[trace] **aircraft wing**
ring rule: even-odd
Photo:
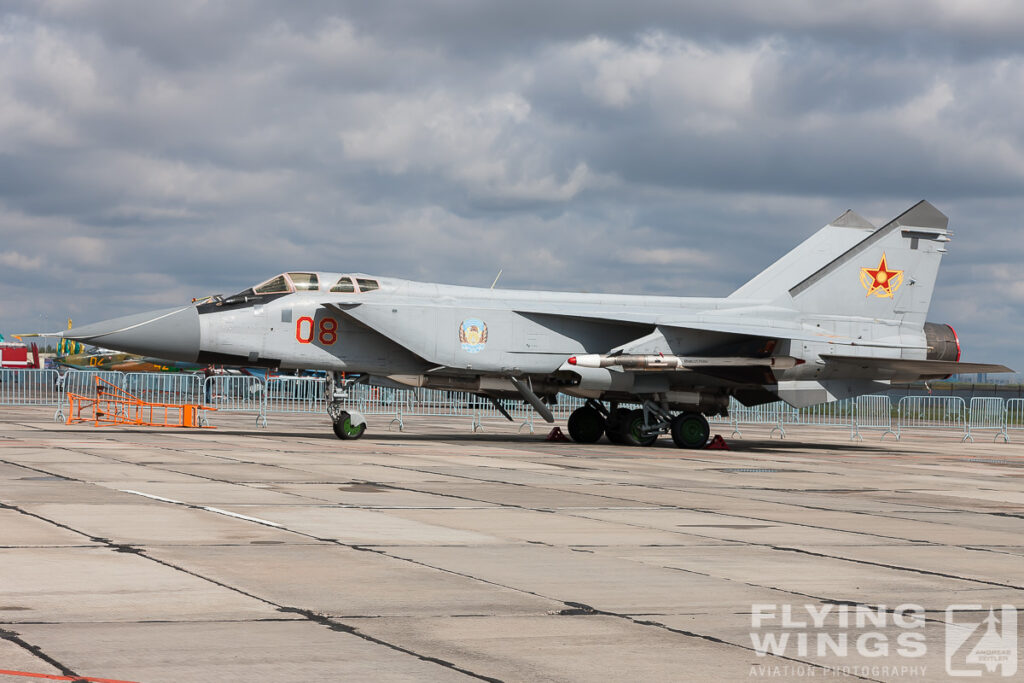
[[[564,306],[558,308],[546,306],[543,302],[536,306],[516,306],[512,311],[534,319],[540,318],[585,320],[597,324],[624,324],[666,328],[686,332],[734,335],[738,338],[788,339],[802,341],[826,342],[837,345],[878,347],[883,348],[910,348],[884,342],[871,342],[839,336],[804,326],[792,320],[755,318],[732,310],[727,314],[701,314],[685,317],[640,311],[616,310],[589,310],[566,312]],[[331,302],[328,306],[383,334],[390,340],[430,363],[444,365],[430,337],[422,333],[424,325],[432,324],[433,311],[413,306],[402,306],[406,314],[398,318],[392,314],[392,305],[379,305],[362,302]]]
[[[594,322],[614,322],[638,324],[687,331],[724,333],[744,337],[759,337],[767,339],[788,339],[802,341],[826,342],[837,345],[908,349],[923,348],[877,341],[866,341],[825,332],[787,320],[751,318],[740,312],[731,312],[727,315],[705,315],[685,318],[620,311],[593,313],[568,313],[517,307],[515,312],[527,315],[541,315],[586,320]]]

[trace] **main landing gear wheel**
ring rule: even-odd
[[[624,432],[625,427],[628,422],[628,418],[631,412],[628,408],[616,408],[610,412],[609,416],[606,423],[605,432],[609,441],[614,444],[625,444],[627,441]]]
[[[650,446],[654,444],[658,436],[657,432],[646,437],[643,433],[644,423],[644,412],[640,409],[629,411],[624,422],[620,433],[623,439],[623,443],[635,446]]]
[[[567,426],[571,439],[578,443],[596,443],[605,431],[605,419],[599,411],[589,406],[583,406],[573,411],[568,420]]]
[[[699,413],[687,412],[678,415],[671,420],[671,432],[673,440],[677,447],[693,449],[703,448],[707,443],[710,432],[710,427],[705,417]]]
[[[366,424],[353,425],[350,414],[346,412],[341,412],[337,420],[333,422],[333,429],[336,436],[340,439],[358,439],[363,435],[366,429]]]

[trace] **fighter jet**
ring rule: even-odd
[[[467,391],[493,401],[510,397],[526,401],[548,422],[559,393],[587,399],[568,419],[568,433],[578,443],[592,443],[605,436],[614,443],[648,445],[667,433],[678,447],[703,448],[710,434],[706,415],[726,414],[730,396],[748,406],[781,400],[798,407],[885,390],[890,383],[944,377],[961,372],[1008,372],[1004,366],[960,363],[960,342],[952,326],[925,322],[941,259],[950,240],[947,217],[923,200],[880,228],[848,210],[726,298],[693,298],[503,290],[418,282],[372,275],[299,271],[283,273],[229,297],[218,296],[183,306],[95,323],[64,334],[70,338],[136,353],[203,364],[259,365],[358,373],[407,386]],[[328,410],[339,438],[359,438],[366,428],[366,418],[333,402]]]

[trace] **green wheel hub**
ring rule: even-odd
[[[348,413],[343,412],[339,415],[338,420],[333,423],[333,430],[337,437],[341,439],[357,439],[362,436],[366,428],[366,424],[353,424],[351,417]]]
[[[636,446],[650,446],[654,444],[657,439],[657,433],[649,436],[644,436],[643,432],[644,422],[643,410],[639,410],[630,411],[627,417],[622,432],[624,439],[624,443]]]
[[[703,415],[694,412],[677,415],[672,421],[672,435],[674,443],[681,448],[697,449],[705,447],[710,431],[710,427]]]

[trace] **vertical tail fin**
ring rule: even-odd
[[[876,231],[877,227],[851,210],[847,211],[800,244],[759,274],[731,294],[729,298],[773,300],[785,295],[789,289],[814,273],[820,264],[832,261]]]
[[[77,355],[85,352],[85,345],[80,342],[75,341],[62,337],[59,341],[56,348],[56,352],[58,356]],[[72,330],[72,319],[69,318],[67,322],[67,329]]]
[[[928,202],[923,200],[918,203],[787,290],[792,306],[807,314],[848,316],[897,321],[919,327],[923,326],[930,304],[942,256],[949,241],[948,218]]]

